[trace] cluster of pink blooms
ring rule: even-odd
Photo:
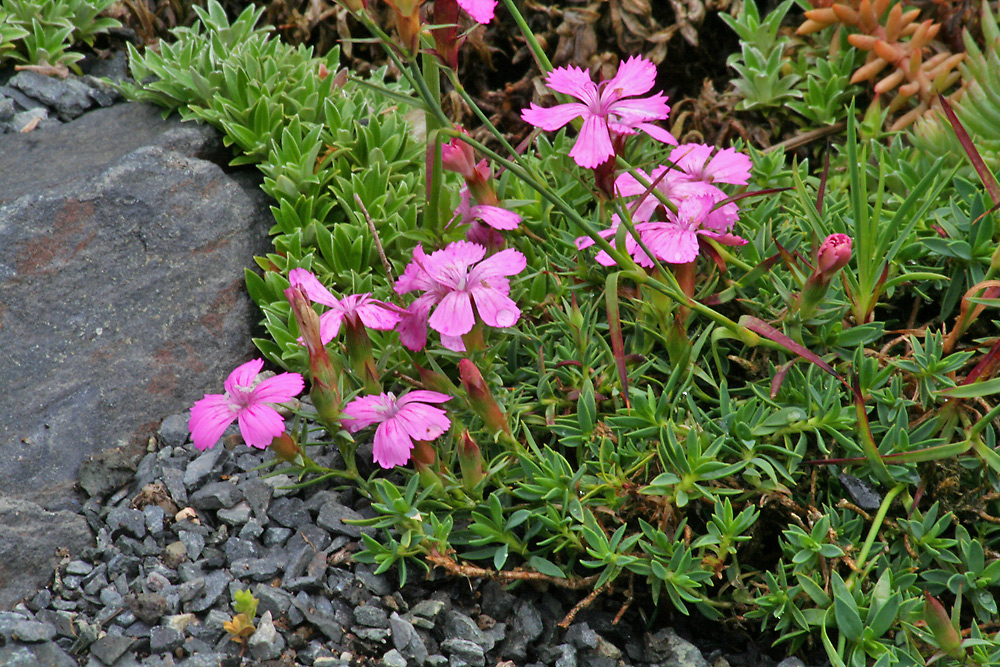
[[[323,345],[334,339],[343,324],[382,330],[396,329],[403,345],[417,351],[425,346],[428,325],[440,333],[444,344],[452,349],[464,349],[461,337],[475,327],[477,315],[485,325],[501,328],[512,327],[522,315],[516,303],[509,297],[510,287],[508,278],[526,267],[524,254],[509,248],[487,257],[484,246],[461,240],[427,256],[421,245],[415,248],[412,261],[397,282],[396,291],[401,294],[416,290],[424,292],[406,309],[373,299],[370,294],[349,295],[339,299],[326,289],[313,274],[303,269],[293,269],[288,276],[292,285],[303,289],[311,300],[330,308],[320,316],[320,332]],[[207,395],[192,406],[189,427],[195,447],[204,450],[214,445],[232,422],[237,420],[245,443],[263,449],[284,432],[284,420],[274,406],[292,400],[305,386],[299,373],[285,373],[257,382],[264,361],[258,358],[235,369],[225,382],[226,393]],[[344,407],[344,428],[353,433],[378,422],[374,440],[374,460],[386,469],[408,462],[414,440],[431,440],[443,434],[451,424],[444,411],[426,403],[442,403],[451,397],[437,392],[418,390],[397,398],[391,393],[357,397]]]
[[[738,217],[738,207],[733,203],[719,204],[728,197],[715,183],[748,184],[751,165],[749,158],[730,148],[717,152],[710,146],[698,144],[677,145],[676,139],[652,121],[667,119],[670,110],[662,93],[642,98],[655,84],[656,69],[652,62],[634,56],[623,63],[613,79],[595,84],[586,72],[573,66],[553,70],[547,77],[547,85],[555,91],[573,96],[581,101],[542,108],[533,103],[521,113],[525,121],[546,130],[557,130],[576,118],[583,118],[583,123],[570,156],[583,168],[597,168],[615,158],[621,147],[621,139],[640,130],[657,140],[675,146],[670,155],[671,165],[655,168],[651,174],[640,173],[674,204],[676,212],[662,205],[652,193],[629,203],[632,220],[642,240],[658,259],[671,263],[689,263],[698,256],[698,236],[706,236],[728,245],[743,244],[744,240],[729,233]],[[627,172],[616,179],[615,192],[622,197],[644,195],[647,188]],[[630,235],[626,240],[626,251],[642,266],[650,267],[654,264]],[[615,215],[612,227],[600,235],[613,240],[620,220]],[[602,250],[595,259],[605,265],[614,265],[614,260]],[[576,241],[580,250],[594,244],[593,238],[581,237]]]

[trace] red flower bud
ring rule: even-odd
[[[831,234],[822,244],[818,250],[816,272],[830,277],[849,263],[852,249],[852,239],[844,234]]]
[[[487,427],[495,431],[502,431],[509,436],[511,432],[506,416],[496,402],[480,371],[470,359],[462,359],[459,363],[459,369],[461,381],[469,400],[470,406],[483,420]]]
[[[461,437],[458,453],[459,462],[462,473],[463,483],[467,489],[472,490],[481,481],[484,476],[482,457],[481,451],[478,445],[471,436],[468,430],[465,430]]]
[[[274,438],[269,446],[276,456],[287,462],[294,462],[301,451],[298,444],[293,437],[286,432]]]
[[[479,177],[476,167],[474,148],[456,136],[449,142],[441,146],[442,163],[445,169],[458,173],[466,180],[471,180]]]

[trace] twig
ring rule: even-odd
[[[370,231],[374,239],[375,244],[382,263],[390,282],[395,283],[391,266],[385,254],[376,228],[363,202],[356,192],[354,197],[362,212],[366,220]]]
[[[609,583],[606,583],[601,586],[592,590],[589,594],[573,607],[557,625],[561,628],[566,629],[571,625],[577,614],[591,604],[604,590],[608,588]]]
[[[599,574],[584,578],[574,577],[560,578],[530,570],[517,569],[506,571],[496,571],[465,564],[461,564],[432,548],[426,558],[432,565],[443,568],[450,574],[465,577],[474,577],[492,579],[502,581],[542,581],[560,587],[570,589],[579,589],[589,587],[597,581]]]
[[[795,149],[827,136],[839,133],[845,129],[846,124],[843,120],[838,123],[799,134],[779,143],[774,144],[762,151],[766,153],[771,152],[780,148],[787,150]]]

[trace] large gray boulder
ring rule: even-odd
[[[127,455],[142,453],[162,417],[182,412],[206,392],[219,392],[225,375],[254,353],[250,339],[259,315],[245,291],[242,272],[270,248],[266,233],[273,222],[254,170],[229,173],[218,165],[229,157],[213,129],[160,117],[160,110],[145,105],[125,104],[91,112],[63,126],[27,133],[0,136],[0,462],[0,502],[28,501],[54,512],[77,509],[84,496],[76,483],[83,460],[113,447]],[[8,584],[11,554],[2,536],[18,513],[0,513],[0,590]]]

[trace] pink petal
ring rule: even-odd
[[[438,300],[433,293],[428,292],[414,301],[402,316],[396,328],[402,345],[412,351],[420,351],[426,344],[428,315],[430,310]]]
[[[263,367],[264,363],[264,359],[255,359],[241,365],[232,371],[225,381],[224,385],[226,392],[231,395],[241,392],[246,392],[253,383]]]
[[[385,414],[394,406],[394,399],[388,394],[383,393],[358,397],[349,402],[342,410],[344,416],[341,421],[345,429],[351,433],[361,430],[374,423],[382,422],[386,419]]]
[[[424,267],[424,263],[428,257],[425,253],[421,245],[418,244],[413,251],[413,260],[408,264],[403,273],[396,281],[395,290],[398,294],[402,294],[415,290],[425,290],[434,285],[434,281],[428,276]]]
[[[310,272],[301,268],[295,268],[289,274],[289,281],[291,285],[302,288],[311,301],[328,306],[335,306],[339,305],[338,299]]]
[[[419,403],[411,403],[395,415],[394,419],[410,437],[419,440],[433,440],[447,431],[451,423],[447,416],[445,411],[439,408]]]
[[[389,469],[404,464],[409,460],[413,442],[400,425],[395,420],[391,419],[380,424],[375,433],[373,453],[375,462],[385,469]]]
[[[497,3],[495,0],[458,0],[458,4],[478,23],[486,25],[493,19],[495,10]]]
[[[646,60],[640,56],[632,56],[619,66],[618,72],[606,85],[606,90],[612,91],[617,90],[621,91],[618,97],[641,95],[649,91],[655,83],[657,71],[656,66],[650,61]]]
[[[668,131],[656,125],[649,123],[638,123],[635,127],[660,142],[675,146],[678,144],[677,139]]]
[[[489,326],[502,328],[513,327],[517,322],[521,313],[514,301],[496,289],[487,288],[476,285],[471,290],[477,310],[483,322]]]
[[[656,232],[651,234],[643,239],[652,252],[660,259],[669,263],[687,263],[695,260],[698,255],[698,245],[697,236],[695,232],[677,225],[664,225]]]
[[[207,395],[192,406],[188,427],[192,437],[192,441],[196,449],[203,451],[211,447],[219,440],[226,429],[236,417],[227,397],[220,394]]]
[[[612,145],[606,120],[598,116],[590,115],[585,118],[583,126],[574,146],[569,154],[579,166],[586,168],[593,168],[601,164],[614,155],[614,150]]]
[[[338,333],[344,317],[344,312],[339,309],[327,311],[320,316],[320,336],[322,344],[325,345],[334,339]]]
[[[441,344],[447,349],[454,352],[465,352],[466,350],[462,336],[450,336],[442,334],[440,336]]]
[[[441,403],[452,399],[452,396],[439,392],[428,390],[413,390],[398,399],[396,402],[398,406],[404,406],[415,402],[424,403]]]
[[[572,64],[567,66],[553,69],[548,75],[546,79],[547,86],[557,92],[573,96],[584,102],[596,101],[598,97],[598,90],[589,73]]]
[[[543,108],[532,102],[528,109],[522,109],[521,116],[525,122],[548,131],[558,130],[577,117],[584,116],[590,113],[586,105],[579,103],[560,104],[549,108]]]
[[[723,234],[719,234],[703,230],[699,230],[699,234],[703,235],[710,238],[723,245],[730,246],[739,246],[746,245],[749,241],[739,236],[727,233]]]
[[[616,119],[620,123],[631,126],[641,122],[666,119],[669,115],[670,108],[667,104],[667,98],[662,93],[658,93],[652,97],[620,100],[611,105],[609,111]]]
[[[392,310],[385,304],[378,301],[372,300],[358,308],[357,313],[359,318],[366,328],[378,330],[390,330],[394,328],[400,320],[401,317],[399,313]]]
[[[731,148],[727,148],[720,151],[714,155],[707,169],[712,178],[713,182],[720,182],[739,185],[746,185],[749,181],[752,163],[749,157]]]
[[[457,283],[463,279],[469,266],[481,260],[485,255],[485,247],[465,241],[457,241],[449,244],[446,248],[434,252],[424,261],[424,266],[429,276],[438,284],[453,289],[457,288]]]
[[[451,336],[460,336],[471,331],[475,323],[475,318],[473,313],[471,299],[468,293],[454,291],[445,296],[431,315],[428,321],[429,326],[440,333]]]
[[[526,268],[526,257],[516,249],[508,248],[493,255],[479,263],[469,272],[468,283],[474,284],[497,277],[512,275],[519,273]]]
[[[515,229],[519,226],[521,219],[517,213],[507,210],[497,206],[487,205],[477,205],[471,209],[471,214],[481,220],[494,229],[507,231]]]
[[[250,446],[263,449],[270,445],[272,440],[284,431],[284,420],[276,410],[269,406],[261,404],[255,404],[241,410],[238,416],[239,427],[245,443]]]
[[[302,375],[292,372],[284,372],[266,379],[259,383],[251,392],[251,403],[282,403],[290,400],[299,394],[304,389],[304,381]]]

